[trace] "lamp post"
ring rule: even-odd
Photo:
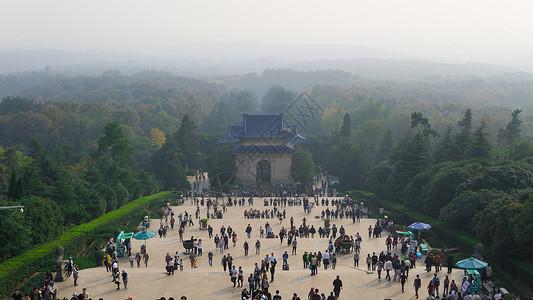
[[[20,212],[23,213],[24,211],[24,206],[20,206],[21,205],[17,206],[4,206],[0,207],[0,210],[14,209],[15,208],[20,209]]]

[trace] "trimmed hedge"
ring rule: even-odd
[[[55,252],[57,246],[61,246],[65,249],[64,256],[74,256],[79,253],[89,245],[94,238],[95,232],[103,227],[118,226],[128,222],[136,215],[143,215],[145,211],[151,207],[160,203],[159,200],[171,194],[171,192],[163,192],[140,198],[130,202],[123,206],[87,223],[75,227],[59,236],[55,240],[32,249],[16,257],[10,259],[0,264],[0,298],[7,296],[13,291],[18,284],[42,268],[49,265],[55,261]]]

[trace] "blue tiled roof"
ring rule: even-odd
[[[238,154],[255,154],[259,153],[272,154],[295,153],[294,144],[299,143],[306,143],[308,142],[303,135],[299,134],[297,125],[285,126],[283,114],[275,115],[253,115],[243,114],[243,126],[228,125],[228,135],[218,141],[220,143],[229,143],[235,145],[231,153]],[[267,142],[267,145],[259,146],[241,146],[241,139],[262,139]],[[286,139],[287,144],[283,146],[268,146],[268,139]]]
[[[275,115],[253,115],[243,114],[243,125],[241,126],[229,125],[228,130],[228,135],[217,142],[223,143],[236,143],[240,141],[240,139],[259,138],[266,139],[275,139],[284,138],[291,139],[292,144],[296,143],[307,142],[304,136],[298,133],[298,129],[296,125],[289,126],[285,127],[283,114]]]

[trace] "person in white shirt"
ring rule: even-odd
[[[236,285],[238,272],[236,268],[234,267],[236,266],[232,266],[232,269],[230,271],[231,281],[233,282],[233,286],[235,289]]]
[[[275,261],[276,261],[276,257],[275,257],[274,253],[271,253],[270,259],[270,263],[271,263]]]
[[[203,252],[203,244],[201,239],[199,239],[198,244],[197,242],[198,256],[202,256]]]
[[[134,259],[135,258],[131,253],[128,257],[130,263],[130,267],[133,267]]]
[[[387,278],[390,282],[391,279],[390,274],[390,270],[391,272],[393,265],[392,267],[392,262],[389,260],[387,260],[384,265],[384,268],[386,272],[386,280]]]
[[[324,253],[322,258],[323,258],[324,269],[327,269],[328,268],[329,260],[330,256],[327,250]]]

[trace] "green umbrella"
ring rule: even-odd
[[[150,231],[142,231],[135,233],[133,236],[134,239],[141,240],[146,240],[154,237],[158,234],[156,232]]]
[[[456,267],[467,270],[476,270],[483,269],[487,267],[488,267],[488,263],[482,261],[471,257],[472,258],[465,259],[460,261],[456,263]]]

